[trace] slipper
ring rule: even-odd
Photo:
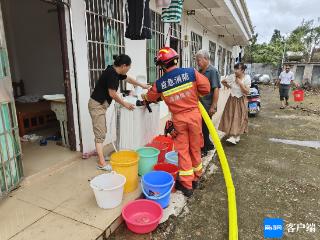
[[[229,138],[225,141],[234,145],[238,144],[237,143],[235,138],[233,137],[231,137]]]
[[[100,170],[108,171],[112,171],[112,167],[108,164],[104,166],[101,166],[97,165],[97,169]]]

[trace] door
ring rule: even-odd
[[[320,85],[320,66],[318,65],[314,65],[312,73],[312,78],[311,82],[312,86],[317,87],[319,87]]]
[[[12,85],[6,43],[1,7],[0,5],[0,198],[12,190],[17,187],[23,176],[23,172],[21,154],[21,148],[15,106],[12,90]]]
[[[301,85],[302,84],[305,68],[305,66],[297,66],[295,77],[295,81]]]

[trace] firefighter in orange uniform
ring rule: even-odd
[[[210,91],[210,84],[207,78],[193,68],[178,68],[177,65],[179,57],[176,51],[168,47],[160,49],[155,60],[157,66],[160,66],[164,71],[164,75],[154,83],[153,87],[147,93],[142,95],[143,99],[149,102],[156,102],[160,97],[164,100],[172,114],[172,121],[177,135],[174,139],[175,149],[178,153],[179,176],[176,183],[176,189],[182,191],[185,196],[190,197],[193,193],[193,189],[197,188],[199,179],[202,173],[201,148],[203,146],[202,125],[202,118],[198,106],[199,95],[207,95]]]

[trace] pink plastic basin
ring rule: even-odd
[[[142,199],[140,200],[136,200],[129,203],[123,207],[122,212],[122,216],[124,219],[129,230],[135,233],[142,234],[151,232],[156,229],[163,215],[163,210],[161,206],[157,203],[150,200]]]

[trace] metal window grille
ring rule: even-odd
[[[170,43],[170,47],[176,50],[179,56],[180,61],[179,62],[180,67],[182,67],[183,63],[183,47],[182,32],[182,28],[180,24],[176,23],[172,23],[170,27],[171,32]]]
[[[12,190],[17,187],[19,183],[23,176],[21,149],[18,125],[15,106],[14,101],[8,102],[2,101],[4,102],[0,102],[0,198]],[[11,81],[10,76],[10,71],[3,24],[1,16],[1,9],[0,11],[0,84],[3,80],[4,82]],[[9,91],[9,88],[4,90]],[[2,92],[0,88],[0,94]]]
[[[154,62],[154,60],[156,56],[158,50],[165,45],[164,27],[164,23],[161,20],[161,15],[153,11],[151,11],[151,29],[152,39],[148,39],[147,42],[147,46],[146,50],[147,54],[147,79],[148,83],[153,83],[162,75],[162,71],[158,68],[156,66]]]
[[[202,49],[202,36],[199,35],[193,32],[191,32],[191,50],[190,54],[191,66],[192,67],[196,68],[196,65],[195,56],[198,51]]]
[[[100,76],[107,65],[113,65],[113,55],[118,55],[125,52],[124,33],[124,5],[123,0],[85,0],[86,8],[86,24],[87,30],[88,52],[90,79],[90,89],[93,90]],[[122,92],[125,88],[125,84],[122,80],[120,87]]]
[[[216,49],[216,43],[215,43],[211,41],[209,41],[209,49],[210,57],[210,61],[212,65],[215,65],[215,61]]]
[[[225,61],[226,53],[226,49],[225,49],[220,46],[219,45],[218,56],[218,69],[221,75],[224,76],[225,74]]]
[[[227,70],[226,74],[229,75],[231,73],[232,69],[233,60],[232,57],[232,52],[228,51],[227,52]]]
[[[219,46],[217,54],[218,56],[218,70],[221,75],[221,65],[222,63],[221,62],[222,48],[223,47]]]
[[[221,72],[222,75],[225,76],[225,70],[226,56],[226,50],[227,49],[223,48],[221,59],[222,59]]]
[[[21,149],[20,142],[18,125],[16,116],[16,112],[14,103],[4,103],[6,102],[0,104],[0,197],[14,189],[16,187],[23,176],[22,160],[21,155]]]

